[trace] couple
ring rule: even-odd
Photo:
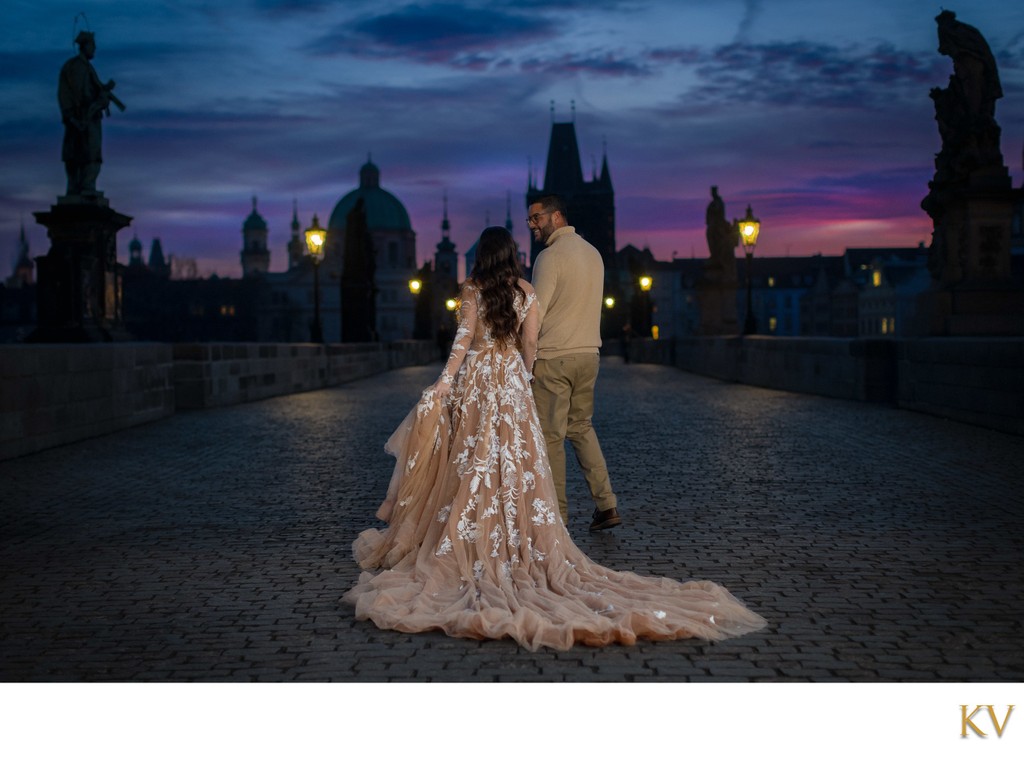
[[[564,437],[572,440],[597,505],[591,530],[612,527],[620,522],[600,448],[590,425],[594,381],[597,374],[603,267],[600,254],[569,227],[560,199],[549,195],[530,206],[528,222],[536,237],[548,245],[535,264],[535,287],[520,277],[516,243],[506,229],[492,226],[481,233],[475,267],[463,287],[457,333],[444,371],[389,439],[385,448],[397,458],[386,498],[377,513],[388,528],[363,531],[353,545],[356,560],[365,571],[343,600],[355,606],[356,619],[373,621],[378,627],[408,632],[440,630],[452,636],[482,639],[512,638],[525,648],[568,649],[577,643],[592,645],[694,637],[717,640],[761,629],[766,623],[723,588],[709,581],[680,582],[609,569],[592,562],[573,542],[566,529]]]

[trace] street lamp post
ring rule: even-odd
[[[736,222],[746,257],[747,289],[747,295],[746,316],[743,331],[744,336],[756,333],[756,322],[753,311],[752,298],[752,260],[760,228],[760,221],[753,216],[750,205],[747,205],[746,217]]]
[[[320,309],[319,269],[324,257],[324,247],[326,232],[320,225],[316,214],[314,214],[311,226],[305,230],[305,234],[308,256],[313,267],[314,277],[314,319],[311,328],[311,340],[315,343],[323,343],[323,338]]]
[[[653,278],[648,275],[641,275],[638,281],[641,292],[642,324],[640,325],[642,337],[652,337],[652,318],[650,298],[650,291],[653,285]]]

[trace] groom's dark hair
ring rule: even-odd
[[[559,212],[567,223],[568,219],[563,200],[558,195],[552,194],[539,197],[534,203],[542,205],[545,210],[549,212]]]

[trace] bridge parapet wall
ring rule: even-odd
[[[1016,434],[1024,434],[1024,338],[937,338],[903,339],[782,338],[765,336],[726,336],[664,340],[638,339],[630,342],[630,361],[666,364],[694,373],[738,383],[845,399],[884,403]]]
[[[437,362],[437,345],[429,341],[401,341],[389,344],[176,344],[138,343],[0,345],[0,461],[164,418],[183,410],[212,408],[329,387],[405,366]]]

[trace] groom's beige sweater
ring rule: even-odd
[[[604,282],[604,270],[602,258],[598,251],[575,232],[574,226],[557,228],[547,240],[547,246],[538,256],[534,264],[532,280],[537,296],[540,318],[537,359],[549,359],[576,353],[598,353],[601,345],[600,322]]]

